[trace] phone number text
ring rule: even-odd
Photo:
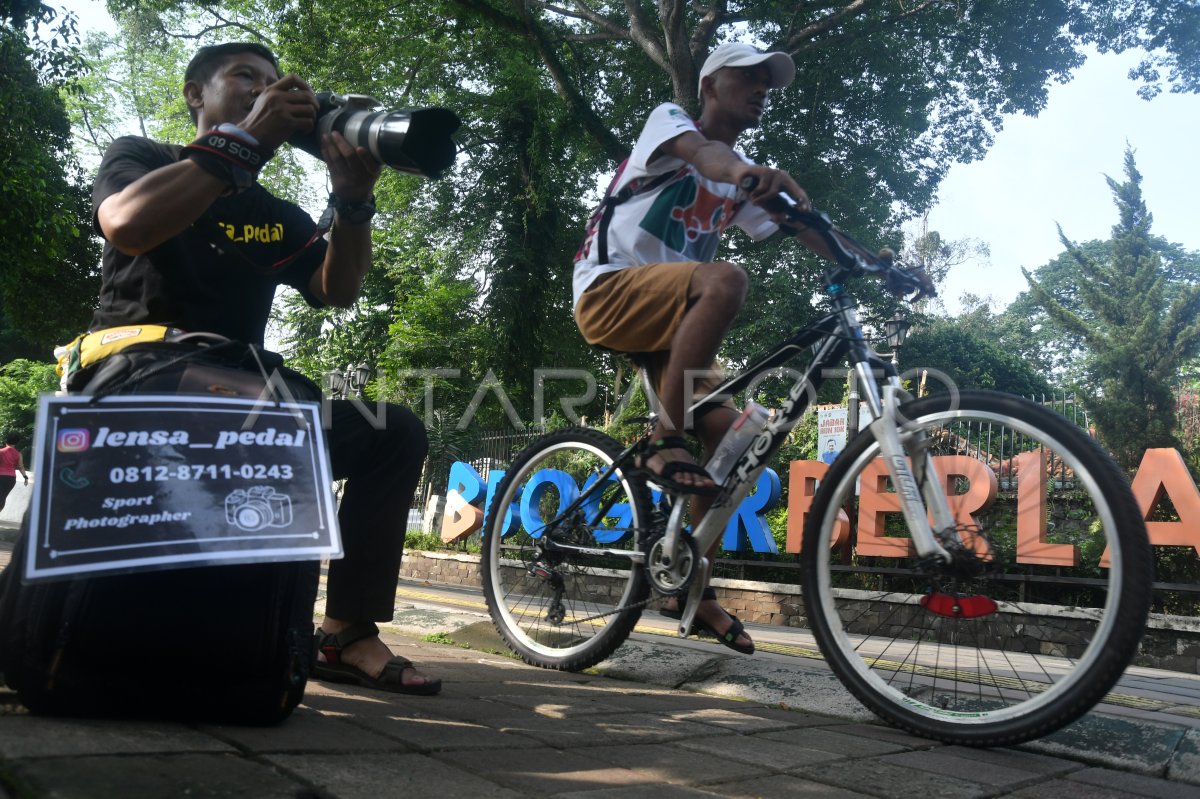
[[[192,464],[172,466],[165,465],[134,467],[116,467],[110,470],[109,475],[110,482],[116,483],[158,482],[176,480],[230,479],[261,480],[268,479],[291,480],[293,476],[293,467],[287,464],[275,465],[251,464],[210,464],[204,465]]]

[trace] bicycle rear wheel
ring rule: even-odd
[[[823,654],[846,687],[883,719],[912,732],[948,742],[978,746],[1008,745],[1046,735],[1085,714],[1116,682],[1137,649],[1149,608],[1153,568],[1145,525],[1125,477],[1109,457],[1083,430],[1057,413],[1013,396],[963,391],[956,403],[943,394],[902,405],[903,417],[923,432],[958,522],[953,565],[923,562],[915,556],[874,436],[864,429],[833,464],[815,496],[801,548],[808,620]]]
[[[619,442],[596,430],[575,427],[544,436],[519,454],[499,486],[485,523],[482,562],[484,595],[496,629],[514,652],[531,665],[575,671],[594,665],[610,655],[627,638],[639,618],[649,590],[640,549],[651,522],[651,502],[644,483],[619,467],[601,482],[600,478],[623,451]],[[585,497],[575,510],[564,513],[579,496]]]

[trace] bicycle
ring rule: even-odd
[[[1095,441],[1068,419],[1028,400],[992,392],[947,392],[914,399],[905,390],[895,366],[870,350],[846,282],[870,274],[905,292],[922,288],[913,275],[884,255],[874,258],[819,211],[802,212],[785,205],[791,225],[815,230],[837,258],[822,277],[832,312],[777,346],[693,405],[691,410],[743,391],[761,376],[804,353],[813,353],[804,372],[725,479],[711,509],[690,536],[684,532],[687,499],[656,491],[652,474],[636,465],[648,453],[649,433],[628,447],[595,429],[573,428],[550,433],[520,452],[501,482],[484,525],[483,587],[492,621],[510,648],[529,664],[564,670],[581,670],[602,661],[624,642],[654,595],[684,600],[678,635],[687,637],[699,602],[709,549],[813,398],[827,370],[849,358],[872,422],[849,443],[820,481],[804,530],[801,551],[802,594],[809,627],[831,669],[856,697],[885,721],[921,736],[972,746],[1010,745],[1045,735],[1085,714],[1113,687],[1136,651],[1150,606],[1152,558],[1144,523],[1125,476]],[[995,503],[1001,480],[1023,505],[1012,514]],[[1058,575],[1064,558],[1091,575]],[[981,424],[1002,432],[990,441],[971,434]],[[862,556],[869,543],[886,555]]]

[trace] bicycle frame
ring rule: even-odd
[[[908,396],[893,365],[878,357],[867,345],[854,303],[834,274],[826,275],[826,283],[835,311],[781,344],[732,379],[726,381],[688,408],[689,418],[705,405],[720,403],[750,386],[757,378],[791,360],[805,349],[815,348],[815,354],[805,373],[794,383],[785,401],[735,464],[701,523],[691,532],[698,552],[707,553],[720,539],[731,516],[756,483],[758,476],[779,450],[788,435],[810,407],[828,371],[847,355],[863,390],[874,435],[879,442],[885,464],[901,502],[901,509],[920,557],[949,561],[952,557],[939,540],[953,533],[956,525],[932,460],[917,438],[901,434],[903,423],[897,406]],[[676,553],[686,502],[674,504],[662,545],[663,553]],[[693,579],[678,633],[685,638],[691,626],[705,581]],[[702,554],[697,574],[707,572],[708,558]],[[881,387],[875,376],[879,370],[888,378]],[[669,568],[672,564],[667,559],[662,565]]]
[[[811,349],[815,355],[780,407],[734,465],[701,523],[691,532],[699,557],[698,566],[678,557],[687,501],[674,501],[659,550],[659,559],[650,565],[673,585],[691,583],[678,630],[680,637],[688,636],[706,580],[693,578],[708,571],[709,561],[705,555],[721,538],[729,519],[810,406],[828,371],[847,357],[859,382],[885,466],[900,499],[901,510],[920,558],[949,562],[953,559],[946,547],[955,537],[956,522],[920,430],[907,431],[898,405],[908,396],[893,365],[878,357],[866,343],[855,301],[845,292],[845,280],[866,272],[897,274],[889,259],[872,265],[864,258],[865,248],[835,228],[822,212],[798,212],[793,204],[778,206],[798,223],[815,231],[826,242],[837,263],[822,275],[834,311],[783,342],[734,377],[724,382],[687,409],[688,419],[705,406],[718,405],[751,386],[760,377]],[[545,542],[548,548],[622,556],[646,565],[645,553]],[[624,450],[594,483],[597,487],[626,464],[638,446],[637,442]],[[593,492],[585,491],[557,516],[552,525],[576,512]],[[875,378],[880,371],[887,379],[882,385]],[[652,575],[651,583],[665,587]]]

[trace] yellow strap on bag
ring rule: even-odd
[[[113,327],[81,335],[68,344],[56,347],[54,353],[58,364],[56,371],[65,384],[66,379],[77,370],[89,367],[132,344],[170,340],[180,335],[184,331],[160,325],[144,324],[146,325]]]
[[[161,325],[140,325],[108,328],[85,335],[80,346],[80,368],[85,368],[119,351],[132,344],[163,341],[176,336],[181,331]]]

